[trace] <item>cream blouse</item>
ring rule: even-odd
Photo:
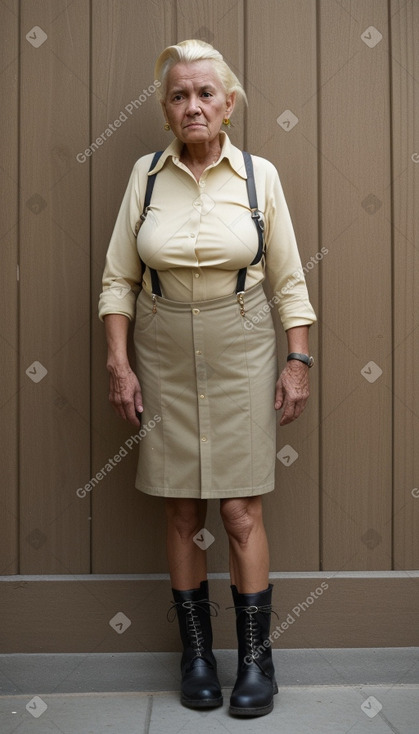
[[[149,212],[136,237],[136,227],[142,212],[148,171],[153,154],[143,156],[135,164],[117,218],[107,253],[99,304],[99,316],[101,321],[106,314],[122,314],[133,320],[135,313],[135,302],[141,286],[151,294],[151,280],[148,268],[142,273],[141,258],[145,264],[157,270],[163,297],[184,302],[212,300],[235,292],[238,269],[248,266],[245,288],[250,288],[263,280],[266,274],[274,293],[274,299],[284,329],[314,323],[316,317],[309,300],[291,220],[277,171],[270,162],[260,157],[252,156],[259,209],[262,213],[265,227],[266,258],[250,267],[258,248],[258,235],[250,211],[246,185],[246,174],[242,152],[232,144],[225,132],[221,132],[222,146],[220,159],[205,169],[198,184],[191,171],[179,160],[183,143],[176,139],[170,144],[150,173],[157,172]]]

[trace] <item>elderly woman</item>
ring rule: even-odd
[[[247,156],[232,145],[222,125],[229,126],[237,97],[247,101],[242,86],[219,52],[203,41],[189,40],[166,48],[158,58],[155,71],[167,131],[171,130],[175,137],[157,161],[153,155],[142,156],[134,166],[109,245],[98,312],[106,327],[111,402],[118,414],[138,428],[141,422],[149,430],[141,442],[136,484],[138,490],[165,498],[168,560],[173,597],[172,613],[177,613],[183,646],[181,702],[192,708],[217,707],[223,702],[212,645],[211,618],[216,606],[209,600],[204,529],[208,499],[219,499],[221,516],[229,541],[231,587],[236,616],[238,643],[238,674],[229,704],[231,714],[256,716],[270,713],[277,690],[269,636],[272,586],[269,582],[269,553],[262,512],[262,495],[274,489],[276,412],[283,408],[280,425],[288,424],[302,413],[309,395],[308,370],[314,359],[308,355],[308,329],[316,318],[309,301],[291,221],[276,169],[265,158]],[[275,335],[271,311],[276,306],[288,340],[288,359],[278,378]],[[127,358],[128,323],[135,317],[136,371]],[[268,304],[262,284],[267,274],[274,297]]]

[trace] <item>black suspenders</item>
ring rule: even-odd
[[[151,199],[152,192],[154,187],[156,176],[158,174],[154,174],[148,177],[144,201],[143,211],[140,217],[140,221],[144,222]],[[152,284],[152,293],[157,296],[161,296],[162,295],[159,281],[157,271],[149,267]],[[149,171],[154,168],[161,156],[163,151],[157,151],[154,155],[149,168]],[[144,272],[145,268],[145,264],[141,260],[141,264]]]
[[[251,155],[243,150],[243,154],[247,176],[246,182],[249,204],[251,211],[251,215],[256,227],[258,235],[258,250],[256,255],[250,265],[258,264],[264,254],[264,225],[258,207],[252,160]],[[146,217],[157,173],[148,177],[143,209],[140,219],[144,221]],[[157,270],[149,267],[152,285],[152,293],[156,296],[162,296]],[[244,293],[247,267],[239,269],[235,293]],[[163,152],[161,151],[155,153],[150,165],[149,171],[154,168]],[[141,261],[142,266],[144,271],[146,265]]]
[[[243,150],[243,154],[247,176],[246,182],[249,204],[252,213],[251,215],[256,227],[258,235],[258,250],[256,255],[250,265],[255,265],[260,261],[264,253],[264,224],[259,212],[258,207],[257,197],[254,177],[253,166],[251,155],[247,152]],[[247,268],[243,268],[238,271],[238,275],[235,294],[244,292],[245,288],[245,283]]]

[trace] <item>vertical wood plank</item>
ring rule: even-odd
[[[382,0],[339,2],[326,0],[320,3],[320,68],[321,158],[322,243],[330,250],[323,264],[321,323],[322,327],[322,491],[323,569],[391,569],[391,503],[392,481],[391,448],[392,325],[391,310],[390,145],[387,3]]]
[[[208,42],[222,54],[224,59],[242,83],[244,82],[244,17],[243,0],[211,0],[177,0],[177,41],[195,38]],[[244,106],[238,103],[232,115],[232,126],[226,130],[233,144],[242,149],[244,143],[244,129],[245,111]]]
[[[0,178],[2,209],[0,236],[0,245],[2,256],[2,286],[0,290],[0,312],[2,316],[0,330],[0,345],[2,356],[2,377],[0,385],[0,435],[2,478],[0,485],[0,503],[2,522],[0,536],[0,575],[18,573],[18,433],[17,416],[18,394],[18,289],[17,273],[18,255],[18,132],[19,126],[18,109],[19,49],[19,11],[18,0],[14,0],[7,5],[2,4],[0,8],[0,20],[3,33],[0,55],[0,94],[2,101],[0,109],[0,125],[2,132],[2,164],[0,168]]]
[[[90,344],[89,263],[89,170],[77,164],[75,157],[85,139],[89,123],[89,4],[81,0],[70,3],[60,0],[23,0],[21,4],[20,173],[21,270],[20,331],[20,422],[21,430],[20,545],[22,573],[64,573],[89,571],[89,513],[76,496],[76,490],[90,470],[89,415]]]
[[[177,41],[196,38],[210,43],[220,52],[227,63],[245,87],[244,70],[244,16],[243,1],[227,0],[215,0],[209,3],[205,0],[177,0]],[[211,572],[224,572],[228,570],[228,544],[225,531],[220,518],[218,502],[209,502],[206,523],[205,527],[214,535],[215,541],[207,551],[208,559],[208,567]],[[226,130],[232,143],[243,150],[244,145],[246,112],[244,105],[238,104],[232,116],[232,126]]]
[[[419,55],[418,50],[419,28],[419,5],[411,0],[406,3],[395,0],[391,2],[391,75],[392,87],[393,171],[394,305],[394,338],[393,351],[394,373],[394,508],[394,569],[417,569],[419,562],[419,396],[419,371],[417,365],[419,350],[419,261],[418,246],[419,220],[419,122],[418,109]]]
[[[173,3],[148,3],[146,13],[143,4],[132,0],[125,1],[122,13],[119,0],[92,0],[92,123],[91,142],[95,140],[123,112],[127,118],[91,157],[92,177],[92,376],[92,474],[98,472],[136,430],[115,415],[108,401],[109,382],[106,370],[106,349],[104,327],[97,319],[97,307],[106,252],[119,207],[134,163],[142,155],[165,147],[171,139],[163,128],[164,120],[157,98],[152,94],[128,111],[125,107],[139,99],[144,89],[148,90],[154,79],[154,62],[165,46],[175,42],[175,18]],[[94,573],[166,572],[163,501],[139,492],[135,487],[135,479],[138,447],[134,447],[92,492],[92,568]],[[79,501],[87,505],[87,497]],[[86,475],[84,484],[91,478]]]
[[[317,293],[320,264],[314,257],[322,247],[318,240],[317,154],[316,39],[316,5],[309,0],[275,2],[271,0],[248,3],[246,21],[246,89],[249,99],[246,147],[252,153],[267,158],[277,167],[291,215],[313,307],[317,312]],[[312,395],[304,413],[296,422],[277,430],[277,452],[289,445],[299,456],[290,466],[278,459],[276,490],[264,498],[266,523],[270,545],[272,570],[316,570],[319,566],[319,537],[318,382],[322,367],[316,359],[317,365],[310,373]],[[286,338],[278,318],[279,370],[283,369],[287,352]],[[310,329],[310,349],[317,358],[317,325]],[[289,119],[296,123],[290,126],[280,121]],[[290,456],[287,448],[284,457]]]

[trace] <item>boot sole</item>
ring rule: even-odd
[[[229,713],[236,716],[251,717],[262,716],[268,714],[273,710],[274,705],[273,698],[270,703],[265,706],[261,707],[254,707],[250,708],[230,706],[229,709]],[[273,690],[273,695],[278,694],[278,687],[276,683]]]
[[[253,708],[229,707],[229,713],[236,716],[249,717],[253,717],[262,716],[270,713],[273,709],[273,701],[266,706],[262,707]]]
[[[181,697],[181,704],[188,708],[195,709],[212,708],[219,707],[223,705],[223,697],[215,699],[204,699],[200,700],[188,699]]]

